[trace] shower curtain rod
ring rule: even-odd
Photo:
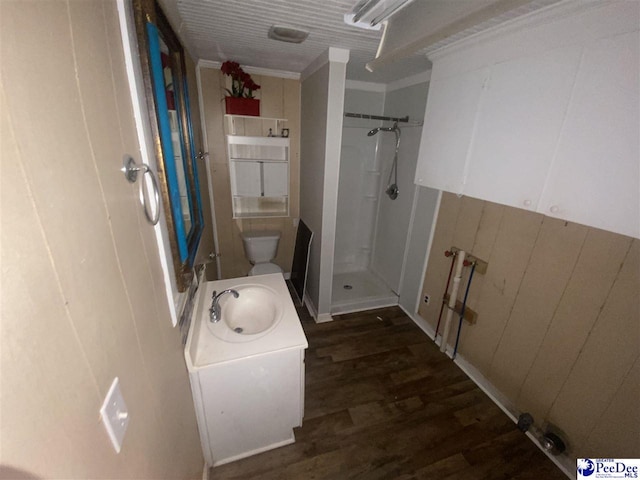
[[[412,122],[409,120],[409,116],[401,117],[396,117],[382,116],[366,114],[346,112],[344,114],[345,117],[354,118],[366,119],[386,121],[392,121],[396,122],[407,123],[411,125],[422,125],[422,122]]]

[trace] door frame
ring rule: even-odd
[[[217,279],[222,279],[218,233],[216,218],[213,182],[213,171],[209,154],[209,147],[206,129],[206,120],[201,79],[201,70],[203,67],[199,59],[196,65],[196,76],[201,128],[204,156],[203,160],[206,166],[207,178],[207,183],[209,191],[209,195],[211,214],[211,225],[213,230],[214,250],[216,269],[216,273]]]

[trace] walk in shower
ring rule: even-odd
[[[368,129],[371,125],[370,121],[350,121],[345,118],[340,168],[333,283],[332,288],[332,313],[340,313],[377,307],[393,305],[397,303],[397,295],[384,280],[371,268],[381,184],[381,160],[378,155],[379,139],[367,136]]]
[[[419,132],[415,122],[409,122],[407,118],[387,117],[383,116],[385,97],[384,92],[368,92],[357,90],[347,90],[345,94],[345,117],[343,123],[335,243],[334,270],[332,286],[331,314],[336,314],[394,305],[398,303],[400,276],[404,258],[405,246],[414,193],[413,178],[415,170],[415,158],[405,164],[400,140],[407,128]],[[406,217],[399,228],[395,221],[388,222],[389,217]]]

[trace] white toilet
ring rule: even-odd
[[[254,231],[250,232],[241,232],[246,257],[253,266],[248,273],[249,276],[276,273],[282,273],[282,269],[277,265],[270,262],[276,257],[280,236],[280,232],[276,231]]]

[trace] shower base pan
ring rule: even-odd
[[[376,275],[368,270],[342,273],[333,275],[332,299],[331,314],[341,314],[367,310],[397,305],[398,303],[398,296],[380,279]]]

